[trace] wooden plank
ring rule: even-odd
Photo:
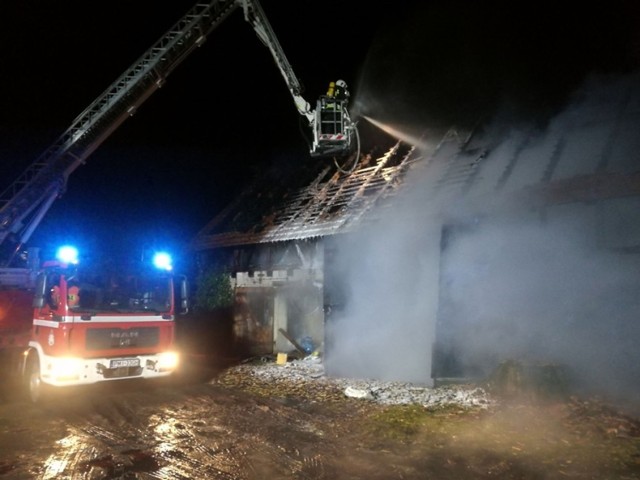
[[[307,355],[307,353],[283,328],[280,328],[279,331],[296,349],[297,350],[305,356]]]

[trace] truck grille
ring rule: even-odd
[[[142,367],[121,367],[113,369],[106,369],[102,372],[105,379],[139,376],[141,375],[143,370]]]
[[[136,347],[149,347],[156,346],[159,341],[159,327],[141,327],[137,328],[123,329],[117,328],[95,329],[88,329],[86,333],[86,350],[121,349]]]

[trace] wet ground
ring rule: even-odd
[[[384,405],[372,400],[345,396],[343,386],[295,376],[289,381],[255,373],[272,366],[269,359],[237,364],[237,358],[193,355],[173,378],[159,382],[121,382],[64,392],[42,406],[33,406],[7,393],[0,403],[0,479],[420,479],[640,479],[640,422],[596,401],[571,398],[559,400],[520,398],[503,399],[490,406],[441,405],[433,408],[415,404]]]

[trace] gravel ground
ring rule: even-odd
[[[254,378],[258,381],[271,384],[308,385],[310,394],[317,393],[322,388],[324,399],[329,395],[359,398],[384,405],[418,404],[427,407],[454,405],[464,407],[486,409],[496,404],[496,400],[485,390],[477,386],[463,385],[453,385],[434,387],[410,383],[328,377],[325,373],[321,358],[316,356],[308,356],[301,359],[293,359],[279,365],[272,357],[261,357],[231,368],[213,382],[229,386],[241,380],[245,385],[249,378]]]

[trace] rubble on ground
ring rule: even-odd
[[[453,405],[465,408],[488,408],[495,404],[495,400],[481,387],[470,385],[452,385],[433,387],[403,382],[393,382],[363,379],[334,378],[326,376],[321,358],[311,355],[300,359],[292,359],[283,364],[279,364],[269,357],[261,357],[231,368],[212,382],[223,385],[246,388],[258,393],[280,392],[281,395],[294,394],[325,400],[351,398],[374,402],[383,405],[395,405],[416,404],[428,407],[437,407]]]

